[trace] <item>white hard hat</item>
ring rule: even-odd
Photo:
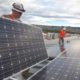
[[[23,5],[24,4],[18,3],[13,3],[13,6],[12,4],[13,8],[11,9],[21,13],[24,12],[25,12]]]
[[[65,26],[63,29],[64,30],[66,30]]]

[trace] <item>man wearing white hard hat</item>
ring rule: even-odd
[[[64,45],[64,39],[66,31],[66,28],[62,26],[59,32],[59,43],[60,45]]]
[[[12,7],[13,5],[12,12],[12,13],[8,15],[2,15],[3,18],[7,18],[11,20],[21,21],[20,20],[20,18],[23,12],[25,12],[23,5],[24,4],[18,3],[13,3]]]

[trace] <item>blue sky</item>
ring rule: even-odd
[[[0,15],[4,14],[8,14],[11,13],[12,5],[12,3],[17,2],[23,3],[24,7],[26,11],[23,15],[21,19],[22,19],[24,23],[33,24],[48,25],[52,25],[65,26],[69,26],[80,27],[80,0],[0,0]]]

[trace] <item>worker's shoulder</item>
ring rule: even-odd
[[[3,15],[0,17],[5,18],[10,18],[10,15]]]
[[[21,22],[21,20],[19,19],[13,19],[9,16],[11,15],[2,15],[1,18],[8,19],[13,20],[11,21]]]

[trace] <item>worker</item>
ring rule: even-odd
[[[20,19],[23,12],[25,12],[23,5],[24,4],[18,3],[13,3],[12,7],[13,5],[12,12],[12,13],[8,15],[2,15],[2,18],[6,18],[11,20],[20,21],[18,22],[22,21]]]
[[[66,28],[62,27],[59,33],[59,43],[60,45],[64,45],[64,40]]]

